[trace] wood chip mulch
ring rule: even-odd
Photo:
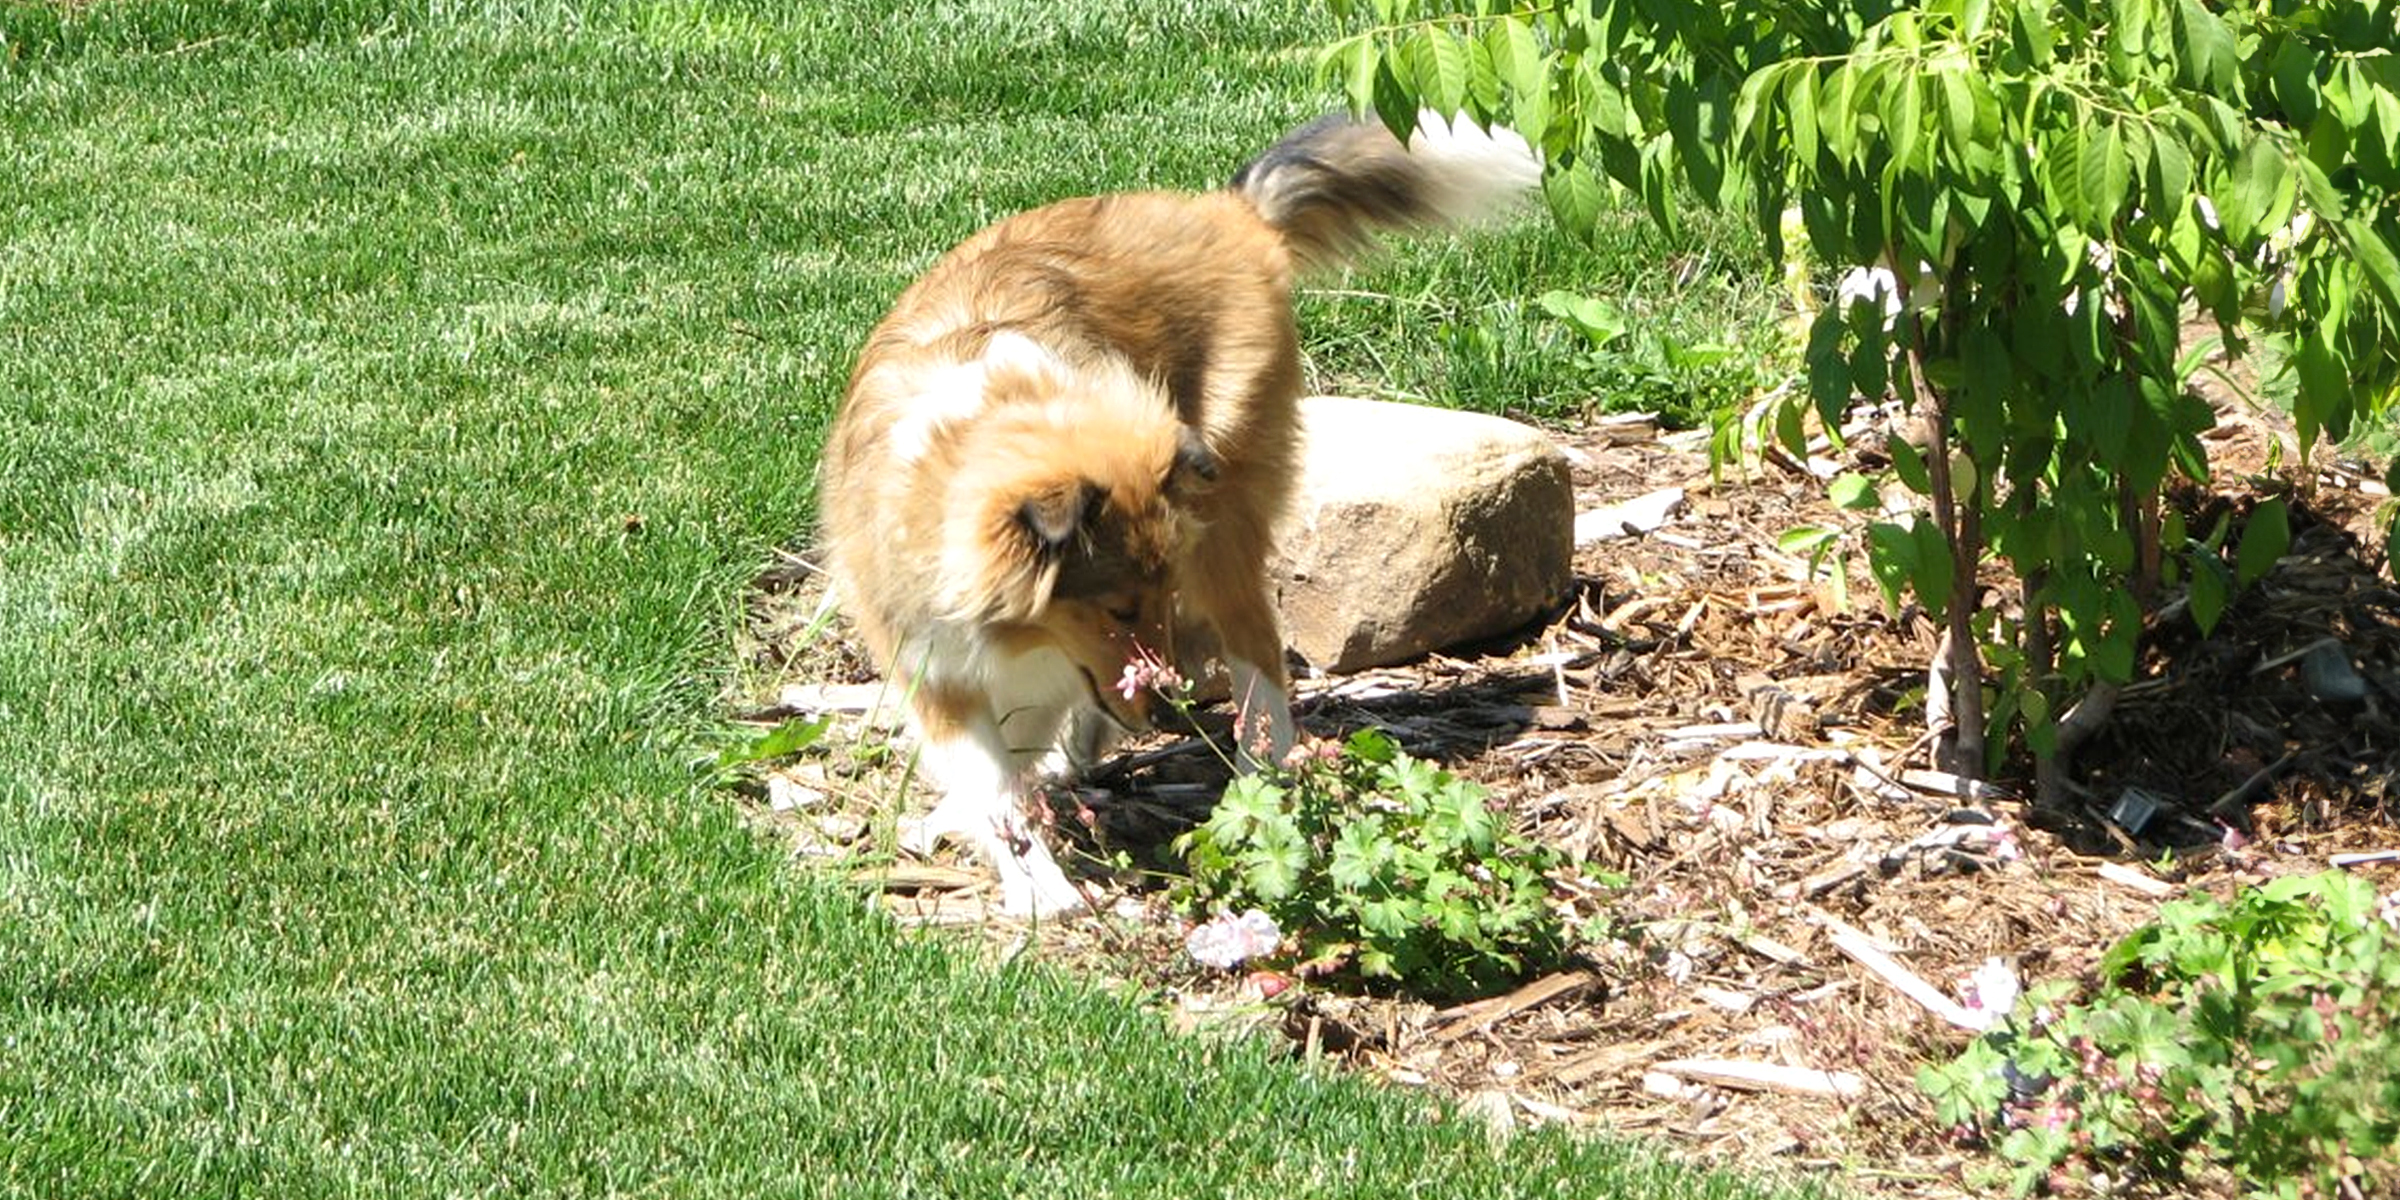
[[[763,679],[738,705],[761,723],[821,707],[841,711],[830,746],[744,790],[744,804],[802,853],[854,874],[903,923],[960,930],[1008,953],[1034,953],[1141,988],[1186,1028],[1271,1030],[1301,1053],[1450,1097],[1499,1130],[1546,1122],[1658,1135],[1693,1160],[1832,1175],[1850,1190],[1897,1195],[1999,1194],[1932,1120],[1913,1077],[1966,1044],[1976,971],[1992,961],[2023,982],[2084,976],[2107,947],[2175,895],[2325,868],[2331,856],[2400,848],[2400,594],[2376,574],[2379,488],[2336,466],[2298,491],[2260,476],[2272,424],[2227,408],[2217,485],[2174,497],[2196,534],[2229,514],[2236,528],[2267,487],[2293,498],[2291,553],[2204,638],[2175,603],[2153,619],[2141,668],[2061,806],[2036,806],[2023,763],[1978,786],[1930,770],[1922,692],[1937,630],[1913,607],[1888,613],[1855,551],[1840,582],[1776,547],[1798,525],[1837,525],[1854,550],[1867,516],[1829,508],[1822,479],[1837,469],[1879,470],[1887,414],[1863,411],[1843,445],[1712,477],[1703,441],[1618,417],[1567,438],[1582,512],[1649,497],[1665,523],[1580,547],[1574,595],[1549,621],[1508,643],[1296,687],[1303,726],[1324,737],[1371,725],[1486,786],[1523,831],[1590,864],[1559,903],[1615,931],[1577,962],[1508,994],[1443,1008],[1404,996],[1358,996],[1207,969],[1190,960],[1157,872],[1173,868],[1164,844],[1206,814],[1226,773],[1189,733],[1137,744],[1080,795],[1093,827],[1061,813],[1061,832],[1091,852],[1082,870],[1103,898],[1096,917],[1032,928],[1001,920],[974,864],[895,856],[892,821],[927,802],[910,792],[865,666],[835,632],[805,636],[822,593],[801,560],[761,578],[748,649]],[[2394,864],[2363,862],[2380,891],[2400,887]]]

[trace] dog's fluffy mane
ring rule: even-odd
[[[1052,359],[997,364],[985,374],[983,405],[976,418],[941,430],[928,453],[947,460],[937,606],[952,620],[1023,621],[1038,615],[1056,596],[1086,597],[1099,582],[1132,570],[1155,575],[1167,570],[1198,528],[1188,503],[1214,468],[1204,461],[1162,390],[1111,356],[1071,365]]]

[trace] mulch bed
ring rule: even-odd
[[[2323,869],[2331,854],[2399,848],[2400,594],[2376,573],[2378,487],[2335,469],[2293,494],[2292,551],[2206,638],[2170,603],[2149,630],[2140,676],[2078,766],[2065,804],[2038,806],[2022,781],[1969,789],[1930,769],[1922,697],[1937,630],[1913,608],[1888,614],[1854,553],[1843,590],[1776,544],[1800,524],[1864,525],[1823,501],[1824,473],[1880,467],[1884,414],[1867,412],[1843,448],[1712,477],[1703,442],[1619,419],[1568,437],[1581,512],[1677,488],[1684,502],[1663,526],[1580,548],[1573,597],[1548,622],[1505,645],[1296,686],[1301,724],[1323,737],[1371,725],[1487,788],[1524,832],[1629,881],[1619,890],[1568,885],[1560,902],[1625,934],[1573,967],[1496,998],[1452,1006],[1298,986],[1267,999],[1255,979],[1194,964],[1153,868],[1173,869],[1164,844],[1205,815],[1227,773],[1189,731],[1138,743],[1080,794],[1094,824],[1062,819],[1062,836],[1092,852],[1081,872],[1108,894],[1097,916],[1031,928],[1006,921],[974,864],[893,857],[891,823],[928,802],[909,790],[865,666],[835,632],[805,636],[822,590],[801,559],[761,577],[748,648],[769,680],[739,706],[762,723],[824,706],[842,711],[827,752],[784,767],[744,793],[746,804],[795,848],[856,876],[903,923],[956,930],[1143,988],[1186,1027],[1256,1028],[1395,1084],[1439,1090],[1501,1129],[1539,1121],[1654,1134],[1699,1161],[1834,1174],[1851,1190],[1912,1195],[1972,1193],[1969,1153],[1935,1127],[1913,1081],[1919,1066],[1953,1056],[1970,1035],[1937,1014],[1993,958],[2025,981],[2079,977],[2167,897]],[[2224,403],[2216,486],[2174,496],[2195,531],[2257,503],[2274,427]],[[2358,867],[2384,892],[2400,886],[2389,863]]]

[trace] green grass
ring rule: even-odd
[[[1782,327],[1788,305],[1757,231],[1727,215],[1699,210],[1695,202],[1678,234],[1664,234],[1634,207],[1609,212],[1586,247],[1568,240],[1539,216],[1518,228],[1472,236],[1465,245],[1438,239],[1407,244],[1354,277],[1307,288],[1298,307],[1320,388],[1481,410],[1549,424],[1569,423],[1602,412],[1648,410],[1678,425],[1698,425],[1730,412],[1797,367],[1796,347]],[[1602,298],[1626,317],[1628,333],[1603,347],[1588,347],[1579,332],[1541,310],[1535,299],[1552,290]]]
[[[1502,1153],[1417,1099],[1291,1068],[1262,1046],[1170,1038],[1155,1015],[1035,964],[990,969],[905,938],[749,832],[689,761],[713,723],[745,579],[811,519],[813,456],[857,342],[895,291],[942,248],[992,216],[1095,187],[1207,186],[1317,103],[1298,47],[1324,35],[1313,8],[1281,0],[962,4],[905,20],[881,4],[416,4],[103,0],[74,6],[0,3],[0,1194],[15,1196],[894,1195],[1750,1195],[1606,1144],[1529,1137]],[[1369,287],[1398,295],[1466,268],[1413,257]],[[1556,263],[1533,234],[1490,254]],[[1419,356],[1417,385],[1450,369]]]

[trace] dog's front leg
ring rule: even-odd
[[[1024,813],[1025,773],[1016,767],[995,722],[977,712],[961,713],[943,706],[919,704],[920,764],[944,796],[927,817],[904,824],[901,837],[904,848],[927,854],[944,837],[959,837],[973,846],[1000,878],[1004,911],[1013,916],[1062,916],[1083,910],[1089,903],[1065,874]]]
[[[1237,657],[1229,662],[1235,718],[1235,735],[1239,763],[1246,771],[1280,765],[1294,743],[1294,724],[1287,691],[1281,679],[1258,666]]]

